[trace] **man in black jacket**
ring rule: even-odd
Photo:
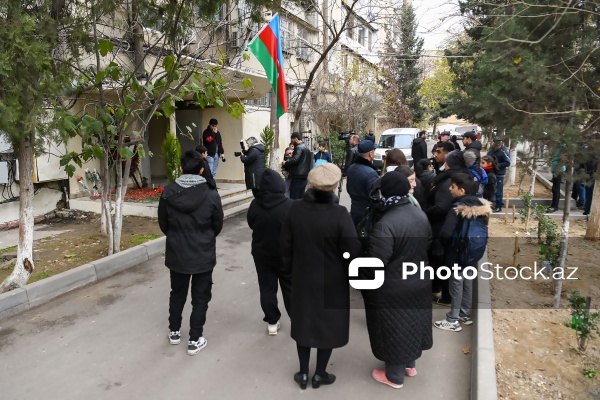
[[[482,146],[481,142],[478,140],[474,131],[470,131],[463,134],[463,144],[465,147],[464,152],[468,151],[474,153],[476,157],[475,164],[479,165],[481,158],[480,151],[481,153]]]
[[[355,161],[357,154],[358,144],[360,141],[359,135],[354,134],[349,137],[347,149],[346,153],[346,157],[343,172],[343,176],[345,176],[349,168]]]
[[[358,154],[354,164],[347,170],[347,184],[346,188],[351,200],[351,214],[353,222],[355,226],[364,218],[367,213],[367,209],[370,204],[370,195],[374,182],[379,178],[375,168],[372,163],[376,146],[374,143],[368,140],[362,140],[358,146]]]
[[[280,251],[281,233],[283,222],[293,201],[285,196],[286,186],[279,174],[272,170],[266,168],[260,178],[260,187],[248,210],[247,221],[252,233],[252,252],[257,273],[260,293],[260,304],[265,316],[263,320],[268,323],[267,330],[268,334],[273,336],[277,334],[280,324],[281,313],[278,307],[277,293],[278,289],[278,281],[281,288],[285,308],[289,317],[291,299],[292,271],[284,269]]]
[[[426,131],[419,131],[419,137],[413,140],[411,155],[413,159],[413,165],[416,167],[420,160],[427,158],[427,144],[425,139],[426,135]]]
[[[258,141],[255,137],[250,137],[245,141],[249,148],[240,155],[240,159],[244,166],[246,188],[251,189],[254,196],[256,197],[257,191],[260,185],[260,178],[266,167],[264,145]],[[236,153],[237,156],[240,153]]]
[[[290,187],[290,199],[300,199],[303,197],[307,183],[307,177],[313,165],[313,157],[311,152],[304,143],[300,134],[296,132],[291,134],[291,140],[294,145],[294,151],[292,156],[289,160],[281,162],[286,170],[290,171],[290,176],[291,180]]]
[[[207,158],[213,177],[217,176],[216,175],[220,157],[224,163],[225,162],[224,151],[221,135],[217,128],[218,122],[215,118],[209,120],[209,126],[203,131],[203,144],[207,149],[208,154]]]
[[[203,327],[206,320],[206,313],[211,296],[213,268],[216,264],[216,237],[223,227],[223,212],[219,194],[216,190],[210,190],[201,174],[203,167],[203,160],[199,153],[190,149],[183,156],[181,162],[182,175],[173,183],[166,186],[159,201],[158,218],[160,229],[166,236],[165,264],[170,270],[171,290],[169,304],[169,335],[170,344],[180,344],[182,315],[191,279],[192,312],[190,319],[190,326],[188,346],[188,355],[195,355],[208,344],[203,335]]]

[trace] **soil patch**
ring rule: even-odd
[[[586,221],[572,221],[571,226],[567,267],[578,268],[574,276],[579,280],[565,280],[563,284],[560,310],[551,308],[554,290],[554,281],[541,279],[505,281],[491,280],[494,332],[499,399],[600,399],[600,339],[596,337],[590,341],[585,353],[580,353],[577,348],[575,331],[570,328],[569,298],[571,290],[578,290],[582,296],[592,296],[592,307],[597,309],[600,302],[600,268],[594,260],[600,259],[600,243],[583,240],[586,226]],[[515,235],[524,236],[524,226],[519,222],[505,224],[502,220],[492,219],[490,225],[489,261],[504,267],[513,266],[514,240]],[[518,269],[528,266],[541,268],[541,262],[538,257],[539,247],[536,239],[528,240],[523,236],[519,244]],[[598,372],[595,378],[585,378],[583,372],[587,368]]]
[[[100,215],[92,213],[86,213],[70,210],[64,216],[45,222],[47,226],[44,230],[67,230],[69,231],[52,237],[33,241],[35,270],[27,283],[31,283],[55,275],[106,256],[108,249],[108,239],[100,233]],[[130,248],[159,237],[163,236],[156,219],[131,216],[125,216],[123,220],[123,226],[121,242],[121,251]],[[12,272],[15,259],[5,261],[0,263],[0,283]],[[0,254],[16,253],[16,248],[0,249]]]
[[[506,186],[506,181],[507,177],[505,177],[505,185],[503,191],[505,199],[507,195],[511,198],[520,198],[519,187],[520,177],[523,172],[523,167],[519,166],[517,169],[517,177],[515,186]],[[544,186],[537,180],[536,180],[534,188],[534,198],[552,198],[552,192]],[[523,179],[522,190],[528,192],[530,187],[531,181],[531,174],[527,173]]]

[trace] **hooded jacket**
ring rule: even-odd
[[[260,185],[261,174],[266,170],[265,161],[264,146],[261,142],[250,147],[246,152],[239,157],[244,166],[246,189],[258,189]]]
[[[173,271],[185,274],[196,274],[211,271],[216,264],[216,237],[220,232],[223,226],[223,212],[220,197],[216,190],[210,190],[204,178],[196,175],[182,175],[176,182],[166,186],[160,198],[158,209],[158,218],[160,229],[166,236],[166,250],[165,265]]]
[[[475,218],[482,217],[487,225],[492,211],[492,203],[484,199],[478,198],[474,196],[464,196],[459,198],[454,198],[454,204],[458,203],[448,213],[440,232],[440,240],[444,248],[444,257],[446,266],[451,266],[458,261],[458,250],[452,246],[452,239],[453,233],[461,219],[468,218]]]
[[[257,261],[264,263],[282,265],[280,250],[281,242],[281,232],[284,220],[293,201],[293,200],[285,196],[286,187],[283,179],[274,170],[266,169],[262,174],[260,182],[260,188],[255,198],[251,203],[247,213],[247,221],[249,226],[252,231],[252,254]]]
[[[482,148],[482,144],[480,141],[476,140],[471,143],[465,146],[464,152],[468,151],[472,152],[476,155],[476,159],[475,164],[479,165],[481,157],[480,153]]]
[[[413,140],[411,152],[411,157],[412,155],[414,165],[418,164],[421,159],[427,158],[427,142],[422,138],[420,137]]]
[[[504,176],[506,173],[506,168],[510,166],[510,158],[507,153],[509,151],[503,146],[498,149],[491,148],[487,153],[488,156],[495,157],[497,161],[498,165],[498,171],[497,176]]]
[[[203,131],[203,145],[207,148],[207,152],[208,156],[213,157],[217,154],[224,154],[224,150],[221,136],[220,131],[214,132],[209,127]]]

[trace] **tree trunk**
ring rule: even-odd
[[[279,142],[279,121],[277,117],[277,99],[273,89],[270,93],[271,100],[270,121],[270,126],[274,133],[273,140],[273,146],[271,150],[271,155],[269,161],[269,168],[275,171],[280,171]]]
[[[131,5],[133,40],[133,49],[134,75],[137,76],[144,72],[144,60],[145,56],[143,46],[144,39],[143,36],[143,28],[139,22],[140,20],[138,8],[138,0],[132,0]]]
[[[508,178],[505,183],[505,186],[516,186],[517,158],[517,149],[516,151],[517,141],[515,140],[511,140],[510,145],[510,162],[511,164],[509,168],[508,174]]]
[[[33,178],[33,134],[28,134],[20,141],[18,154],[19,184],[19,188],[20,192],[19,197],[20,202],[19,207],[19,234],[17,256],[17,260],[12,273],[0,285],[0,294],[13,289],[21,287],[26,284],[34,269],[33,252],[34,205],[33,204],[34,197]]]
[[[570,221],[569,222],[570,210],[570,195],[573,185],[573,163],[570,161],[568,168],[566,179],[565,194],[560,244],[560,251],[558,271],[566,271],[566,259],[568,250]],[[559,279],[554,279],[554,294],[553,305],[557,310],[560,306],[563,279],[561,274]]]
[[[596,179],[595,181],[593,194],[591,207],[590,212],[588,219],[586,233],[585,238],[591,240],[600,240],[600,179]],[[598,169],[596,172],[596,177],[600,176],[600,163]]]
[[[534,195],[536,178],[537,176],[537,163],[535,159],[535,157],[533,160],[531,176],[531,180],[530,184],[529,193],[533,198]],[[537,145],[534,151],[537,151],[538,148]]]

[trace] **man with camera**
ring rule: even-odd
[[[207,149],[207,157],[206,159],[209,165],[213,177],[216,177],[217,170],[220,157],[224,163],[225,162],[224,151],[221,135],[217,128],[218,122],[216,119],[212,118],[209,122],[209,126],[203,131],[203,144]]]
[[[236,157],[240,157],[241,161],[244,165],[245,181],[247,189],[251,189],[254,196],[256,196],[262,174],[265,171],[266,167],[264,148],[263,144],[258,142],[258,141],[255,137],[251,137],[246,140],[246,144],[248,145],[248,150],[245,150],[244,141],[240,141],[242,151],[233,153]]]
[[[294,151],[292,156],[289,160],[281,162],[286,170],[290,171],[291,184],[290,185],[290,199],[302,199],[307,183],[307,177],[313,165],[313,156],[311,151],[305,145],[299,133],[296,132],[291,134],[291,140],[294,145]]]

